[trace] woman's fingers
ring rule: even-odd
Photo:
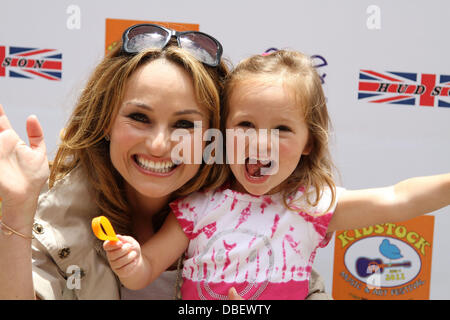
[[[44,140],[43,131],[41,126],[36,116],[32,115],[33,116],[28,117],[26,124],[27,133],[31,149],[36,149],[44,153],[46,152],[46,148]]]
[[[11,125],[7,117],[1,104],[0,105],[0,132],[2,132],[8,129],[11,129]]]
[[[36,116],[33,115],[27,118],[26,124],[26,128],[30,146],[34,150],[38,150],[45,154],[46,150],[42,128]],[[12,128],[12,127],[5,113],[2,105],[0,103],[0,133],[4,131]]]

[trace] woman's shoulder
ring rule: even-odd
[[[57,181],[54,186],[41,194],[38,203],[33,230],[35,237],[47,247],[52,248],[58,248],[61,252],[64,248],[68,248],[72,255],[74,248],[83,248],[91,246],[95,240],[91,228],[91,221],[98,213],[98,208],[95,202],[94,193],[92,189],[87,182],[86,174],[82,168],[76,168],[64,177]],[[58,254],[64,256],[64,252]]]
[[[58,221],[65,222],[66,215],[75,216],[94,216],[98,209],[95,203],[94,191],[88,181],[85,171],[82,167],[77,167],[60,179],[56,181],[52,188],[45,187],[39,197],[36,217],[54,222]]]
[[[92,191],[87,182],[87,178],[84,172],[81,168],[76,168],[64,177],[57,181],[54,186],[40,195],[37,208],[33,229],[36,240],[49,250],[49,254],[57,256],[58,260],[68,261],[65,256],[83,255],[85,251],[93,248],[95,241],[91,228],[91,219],[97,215],[98,211]]]

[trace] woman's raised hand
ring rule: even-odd
[[[43,131],[36,116],[29,116],[26,123],[26,128],[29,141],[29,146],[22,140],[13,129],[1,105],[0,106],[0,196],[2,199],[2,210],[5,218],[6,212],[13,214],[15,219],[11,219],[12,217],[8,215],[8,220],[17,220],[18,217],[22,223],[31,223],[34,217],[34,212],[40,191],[47,179],[49,174],[49,167],[46,152],[46,148],[43,136]]]

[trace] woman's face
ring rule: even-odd
[[[200,141],[195,142],[203,150],[204,145],[201,140],[204,130],[208,129],[209,123],[207,116],[196,100],[192,78],[182,67],[164,59],[157,59],[146,64],[137,69],[127,82],[124,98],[113,124],[110,134],[110,155],[113,165],[132,188],[145,197],[154,198],[161,198],[169,195],[187,183],[199,170],[200,164],[195,164],[193,160],[194,153],[194,122],[201,122],[202,126]],[[172,151],[179,141],[171,141],[171,135],[178,129],[185,129],[181,132],[183,141],[191,141],[191,160],[188,165],[189,158],[177,165],[172,160]],[[186,157],[182,151],[177,153]]]

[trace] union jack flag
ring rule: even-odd
[[[358,99],[373,103],[383,103],[409,105],[416,105],[428,107],[450,107],[450,75],[423,74],[400,72],[378,72],[371,70],[360,70],[359,76]]]
[[[10,77],[23,78],[27,78],[31,79],[36,78],[41,78],[59,81],[62,77],[62,53],[54,49],[44,49],[9,46],[11,47],[0,46],[0,77],[4,77],[7,75]]]

